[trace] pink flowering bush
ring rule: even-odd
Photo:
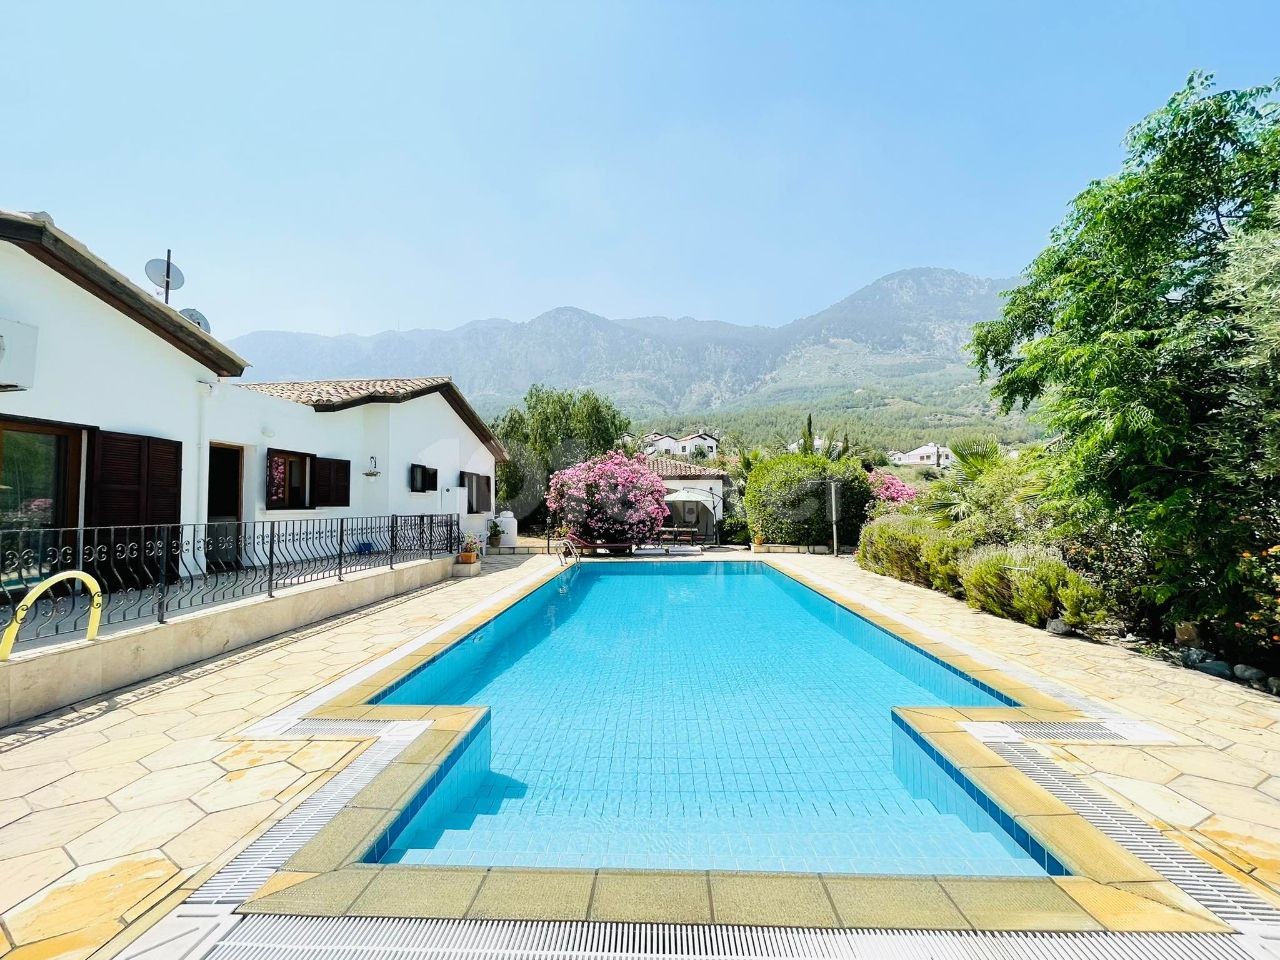
[[[670,513],[665,501],[666,489],[662,479],[647,466],[643,456],[629,457],[618,451],[612,451],[552,474],[546,500],[548,507],[572,533],[588,541],[608,543],[645,543],[656,539],[657,532]]]
[[[873,470],[868,477],[874,496],[880,503],[894,506],[909,502],[918,496],[918,490],[895,475],[881,470]]]

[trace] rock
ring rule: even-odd
[[[1230,665],[1224,661],[1216,660],[1209,660],[1194,664],[1192,669],[1214,676],[1224,679],[1235,679],[1234,674]]]
[[[1212,659],[1212,655],[1209,651],[1202,648],[1194,647],[1186,647],[1180,651],[1181,662],[1187,667],[1192,667]]]
[[[1234,667],[1234,674],[1236,678],[1249,683],[1264,681],[1267,677],[1266,672],[1262,670],[1252,666],[1244,664],[1239,664]]]
[[[1051,634],[1058,636],[1068,636],[1074,633],[1072,629],[1062,618],[1052,618],[1047,621],[1045,629]]]
[[[1272,695],[1280,696],[1280,677],[1270,677],[1266,682],[1266,688]]]

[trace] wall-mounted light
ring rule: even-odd
[[[379,469],[378,470],[376,456],[370,456],[369,460],[370,464],[369,469],[363,472],[363,476],[372,481],[382,473]]]

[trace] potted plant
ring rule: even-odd
[[[496,519],[490,519],[488,526],[488,544],[491,548],[500,546],[502,530]]]
[[[766,552],[763,550],[765,539],[762,533],[756,533],[752,538],[752,546],[753,552]]]
[[[481,544],[478,537],[473,534],[469,534],[464,537],[458,558],[458,562],[464,564],[471,564],[477,561]]]

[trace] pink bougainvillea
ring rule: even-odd
[[[918,495],[918,490],[893,474],[880,470],[873,470],[868,477],[873,492],[878,502],[896,505],[910,501]]]
[[[546,504],[569,530],[584,539],[595,542],[640,544],[654,540],[661,525],[670,513],[665,501],[667,491],[661,478],[648,467],[643,456],[629,457],[619,451],[613,451],[552,474]]]

